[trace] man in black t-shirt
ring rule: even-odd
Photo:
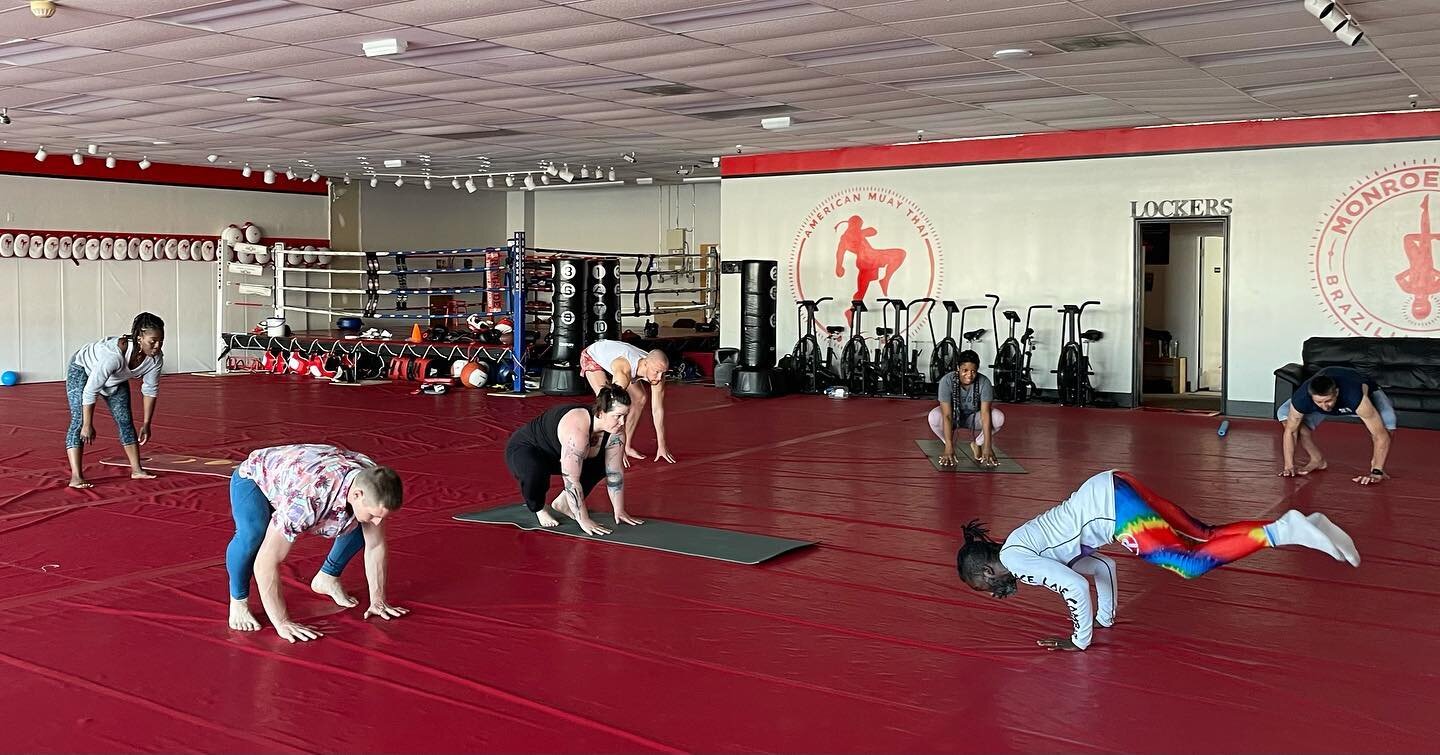
[[[1286,424],[1283,439],[1284,465],[1280,476],[1304,475],[1327,468],[1327,463],[1313,438],[1313,431],[1329,416],[1359,416],[1372,435],[1372,456],[1370,472],[1352,479],[1363,486],[1377,483],[1387,478],[1384,467],[1391,443],[1391,433],[1396,427],[1396,415],[1389,399],[1375,382],[1357,370],[1344,367],[1325,367],[1300,385],[1294,393],[1277,411],[1277,418]],[[1295,443],[1297,436],[1309,457],[1309,462],[1298,470],[1295,464]]]

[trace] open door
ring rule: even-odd
[[[1197,218],[1183,220],[1137,221],[1137,318],[1136,401],[1141,407],[1210,413],[1223,411],[1226,274],[1228,224],[1224,219]]]

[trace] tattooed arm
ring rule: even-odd
[[[606,446],[603,450],[606,475],[607,490],[613,507],[616,524],[625,523],[633,525],[640,525],[644,522],[628,515],[625,510],[623,493],[624,479],[624,437],[618,433],[610,436]]]
[[[560,512],[572,516],[585,532],[592,535],[607,535],[609,531],[592,520],[586,507],[584,490],[580,481],[584,461],[589,442],[590,425],[587,413],[576,411],[562,420],[559,429],[559,438],[561,446],[561,472],[563,488],[564,510]]]

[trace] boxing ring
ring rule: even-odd
[[[620,253],[529,247],[524,232],[515,232],[503,246],[372,252],[324,251],[333,263],[320,270],[280,244],[267,246],[237,242],[218,256],[216,280],[217,302],[215,376],[239,372],[305,372],[312,361],[316,377],[330,377],[341,364],[355,366],[354,378],[445,382],[454,375],[437,373],[439,363],[480,362],[490,367],[483,382],[498,376],[503,394],[522,395],[540,385],[526,378],[538,370],[540,357],[554,357],[543,365],[573,372],[579,367],[572,351],[598,338],[619,337],[624,319],[647,318],[645,342],[659,334],[647,319],[665,314],[693,313],[702,319],[687,324],[700,333],[715,333],[719,315],[719,252],[713,248],[701,253]],[[599,265],[613,273],[611,287],[591,294],[588,283],[577,293],[574,285],[556,287],[556,271]],[[246,325],[263,313],[271,328],[258,325],[246,331],[236,327],[236,309],[249,314]],[[317,317],[325,321],[324,327],[291,330],[288,325],[303,321],[313,326]],[[233,357],[234,352],[265,352],[265,360]],[[571,335],[557,338],[557,310]],[[345,320],[363,321],[364,329],[339,330]],[[309,278],[322,272],[327,280],[318,285]],[[557,341],[570,343],[570,348],[555,349]]]

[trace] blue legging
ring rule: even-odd
[[[237,470],[232,476],[230,486],[232,513],[236,526],[236,532],[226,550],[226,565],[229,576],[230,594],[233,599],[242,600],[248,598],[255,560],[264,538],[272,513],[271,504],[254,482],[241,476]],[[338,577],[364,544],[363,530],[358,526],[337,538],[321,569],[326,574]]]
[[[66,382],[66,392],[71,414],[71,422],[67,432],[66,441],[66,449],[82,447],[81,432],[83,421],[83,392],[88,379],[88,373],[81,367],[71,362],[68,368]],[[133,421],[129,386],[128,382],[117,387],[111,395],[101,395],[105,400],[116,423],[122,445],[134,445],[138,443]]]

